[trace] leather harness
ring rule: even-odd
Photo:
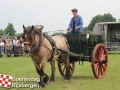
[[[36,33],[39,34],[39,38],[41,38],[36,49],[35,49],[33,47],[34,42],[31,44],[31,49],[30,49],[30,52],[31,54],[35,54],[39,52],[42,46],[46,47],[52,53],[50,59],[48,60],[48,63],[49,61],[52,61],[53,58],[54,58],[54,54],[55,54],[56,48],[58,48],[56,47],[56,44],[53,38],[48,35],[44,33],[42,34],[42,33],[38,33],[38,32],[36,32],[34,33],[33,37],[35,39],[35,35]],[[45,37],[50,43],[52,45],[52,50],[49,49],[45,44],[43,44],[43,40]],[[33,48],[33,49],[32,48]]]

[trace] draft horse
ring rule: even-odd
[[[70,79],[69,62],[69,56],[64,54],[63,55],[61,51],[59,51],[52,46],[50,42],[45,36],[42,32],[42,30],[44,26],[40,25],[39,27],[33,26],[34,25],[26,27],[23,24],[24,33],[23,31],[24,47],[24,51],[26,52],[30,51],[30,56],[32,59],[37,72],[40,76],[40,80],[39,85],[41,87],[45,87],[45,85],[49,79],[48,75],[44,72],[46,65],[47,62],[50,61],[51,68],[52,72],[50,80],[50,82],[55,82],[55,60],[56,60],[60,57],[62,56],[64,58],[66,67],[66,72],[65,79]],[[69,50],[68,42],[67,42],[66,38],[60,35],[55,35],[50,37],[55,41],[56,48],[60,48],[67,51]]]

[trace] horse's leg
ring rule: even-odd
[[[39,86],[45,87],[43,80],[41,77],[42,75],[43,77],[43,73],[40,67],[40,65],[34,62],[34,64],[36,68],[37,73],[40,75],[40,82],[38,82],[39,84]]]
[[[51,75],[50,82],[55,82],[55,60],[53,60],[49,63],[51,64],[51,68],[52,74]]]
[[[64,78],[67,80],[69,80],[71,76],[70,75],[70,66],[69,59],[69,55],[65,55],[62,57],[64,57],[66,69],[66,74]]]
[[[48,75],[44,73],[45,68],[47,63],[47,61],[44,61],[40,64],[42,64],[41,67],[41,68],[40,72],[43,78],[42,78],[45,84],[47,83],[49,79]]]
[[[40,79],[39,86],[44,87],[45,87],[45,83],[48,83],[46,82],[50,79],[49,78],[44,72],[45,67],[46,63],[45,63],[41,65],[41,69],[39,65],[38,67],[38,64],[35,64],[36,69],[38,74],[40,75]]]

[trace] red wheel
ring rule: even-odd
[[[58,67],[60,74],[64,77],[66,73],[66,68],[64,60],[58,60]],[[71,77],[73,73],[75,68],[75,62],[71,62],[73,63],[70,63],[70,75]]]
[[[96,78],[103,78],[105,75],[107,70],[108,64],[108,55],[106,47],[105,48],[104,44],[97,44],[94,49],[93,51],[92,58],[92,67],[93,73]]]

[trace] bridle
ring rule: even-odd
[[[29,33],[30,35],[31,33],[31,26],[27,26],[29,27],[25,30],[24,31],[24,32],[22,36],[23,39],[27,38]],[[29,42],[23,42],[24,44],[31,45],[31,43]],[[32,39],[31,36],[30,39]]]
[[[25,33],[29,34],[28,33],[30,34],[30,39],[33,41],[29,42],[24,42],[22,43],[26,44],[30,46],[30,52],[31,54],[35,54],[38,53],[42,46],[43,41],[44,37],[44,36],[40,30],[40,32],[36,30],[35,29],[33,33],[31,30],[32,29],[28,29],[31,31],[27,32],[26,32],[22,35],[24,36],[23,39],[25,37]],[[35,39],[35,35],[38,34],[39,38],[39,42],[38,43],[37,48],[34,48]]]
[[[31,36],[33,42],[31,44],[30,48],[30,52],[31,54],[35,54],[38,53],[42,46],[43,41],[44,37],[41,32],[40,34],[38,31],[34,31],[33,35],[32,33]],[[35,35],[38,34],[39,38],[39,42],[38,43],[37,48],[34,48]]]

